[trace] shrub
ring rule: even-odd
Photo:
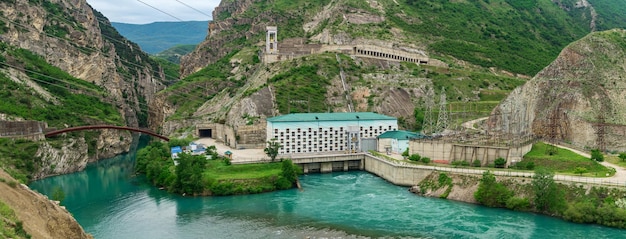
[[[494,175],[490,171],[485,171],[481,179],[477,190],[474,194],[474,198],[480,203],[486,206],[493,207],[505,207],[509,198],[513,197],[513,192],[507,189],[502,183],[498,183]]]
[[[529,209],[530,208],[530,204],[529,199],[525,198],[515,197],[510,197],[506,202],[506,208],[517,211],[525,211]]]
[[[293,186],[292,182],[291,182],[287,179],[283,177],[282,177],[278,179],[275,184],[276,188],[281,190],[288,189],[292,188]]]
[[[409,156],[409,149],[407,148],[404,152],[403,150],[402,156],[406,158],[407,157]]]
[[[426,163],[427,164],[431,162],[431,159],[427,157],[423,157],[422,159],[421,157],[421,162]]]
[[[494,164],[497,169],[498,168],[505,168],[505,167],[507,160],[501,157],[500,157],[498,158],[494,161]]]
[[[581,175],[587,172],[587,169],[584,167],[577,167],[574,169],[574,173],[576,174],[580,174],[578,175],[583,176]]]
[[[410,156],[409,159],[409,160],[414,161],[420,161],[421,157],[419,154],[414,154]]]
[[[481,167],[481,163],[480,160],[477,159],[472,162],[472,166],[477,167]]]
[[[230,158],[226,157],[223,159],[225,165],[227,165],[227,166],[232,164]]]
[[[470,164],[469,162],[462,160],[456,160],[451,163],[454,166],[469,166]]]
[[[591,149],[591,160],[593,160],[599,162],[603,162],[604,160],[604,156],[601,151],[597,149],[593,149],[592,151]]]

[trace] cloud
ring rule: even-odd
[[[112,22],[118,22],[138,24],[143,24],[161,21],[184,21],[211,20],[212,12],[215,7],[219,5],[220,0],[86,0],[90,5],[105,16]]]

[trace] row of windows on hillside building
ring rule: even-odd
[[[348,146],[344,144],[335,143],[333,146],[333,144],[323,143],[325,144],[320,144],[318,148],[318,144],[308,145],[310,147],[300,147],[300,145],[299,144],[297,148],[296,145],[291,145],[291,147],[287,146],[283,146],[280,150],[281,155],[282,154],[287,153],[301,153],[316,152],[337,151],[341,151],[348,150]]]
[[[323,128],[320,128],[316,131],[311,128],[308,128],[308,135],[306,130],[305,132],[299,128],[290,132],[290,129],[288,128],[283,131],[278,129],[274,129],[274,138],[278,139],[278,137],[284,138],[285,136],[288,141],[290,137],[295,137],[298,139],[305,138],[307,135],[310,140],[312,135],[319,137],[328,136],[332,138],[334,134],[343,137],[344,127],[340,127],[339,130],[333,130],[333,127],[331,127],[327,130],[323,130]],[[360,137],[375,137],[389,130],[397,130],[389,126],[385,129],[380,125],[378,129],[374,129],[371,125],[368,129],[360,126]]]

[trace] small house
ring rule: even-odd
[[[421,133],[413,132],[402,130],[396,130],[390,131],[385,132],[377,137],[378,139],[378,151],[387,153],[402,154],[409,146],[409,141],[412,139],[419,139],[425,137]]]

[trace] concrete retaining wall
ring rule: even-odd
[[[364,170],[380,177],[396,185],[403,186],[412,186],[416,185],[423,180],[432,173],[432,170],[410,167],[392,164],[391,162],[385,160],[379,159],[370,155],[364,155]]]
[[[0,120],[0,137],[7,138],[22,139],[26,139],[36,141],[45,139],[44,135],[44,131],[48,130],[47,123],[43,122],[35,121],[8,121]]]
[[[437,140],[414,140],[409,143],[410,154],[418,154],[423,157],[428,157],[434,160],[458,161],[466,161],[471,163],[475,160],[479,160],[481,162],[481,166],[486,166],[494,162],[496,159],[501,157],[507,160],[507,164],[514,163],[521,161],[524,155],[530,151],[532,147],[532,143],[530,143],[518,146],[502,147],[479,145],[469,145],[459,144]]]

